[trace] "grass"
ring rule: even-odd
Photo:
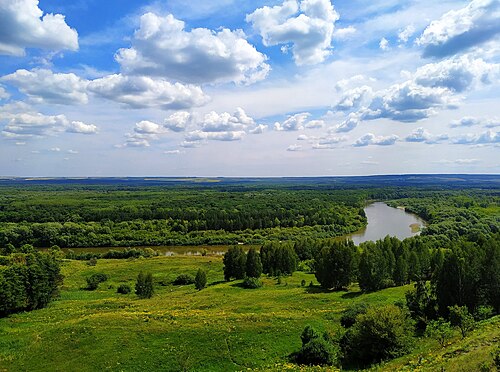
[[[201,371],[266,370],[301,369],[287,363],[287,356],[300,347],[300,333],[308,323],[321,330],[335,331],[342,311],[352,303],[361,302],[372,304],[393,303],[404,298],[404,292],[410,287],[397,287],[369,294],[361,294],[355,285],[349,292],[330,292],[321,290],[312,274],[297,272],[291,277],[284,277],[279,285],[274,278],[263,277],[264,287],[253,290],[240,288],[236,282],[223,282],[222,257],[208,256],[175,256],[130,260],[99,260],[96,267],[92,267],[81,261],[65,261],[63,268],[65,279],[59,299],[51,303],[48,308],[14,315],[0,320],[0,371],[85,371],[106,370],[115,371],[186,370]],[[458,340],[443,350],[434,341],[425,339],[417,344],[415,353],[381,366],[381,370],[409,369],[413,366],[415,357],[421,355],[428,359],[427,349],[436,356],[431,366],[446,366],[446,370],[455,370],[448,366],[476,365],[490,350],[482,345],[500,337],[499,319],[486,323],[463,342]],[[116,289],[122,282],[132,286],[140,270],[152,272],[155,278],[155,294],[151,299],[139,300],[135,294],[121,295],[116,293]],[[197,292],[193,286],[171,286],[171,282],[181,273],[195,274],[199,267],[206,269],[209,287]],[[104,272],[111,278],[92,292],[81,289],[86,285],[85,278],[95,272]],[[466,353],[453,353],[463,347],[465,341],[469,345]],[[300,286],[303,279],[314,286]],[[451,352],[453,356],[436,358]]]

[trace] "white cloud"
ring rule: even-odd
[[[304,113],[300,113],[289,116],[283,123],[276,122],[274,128],[278,131],[293,131],[305,129],[304,128],[307,119],[311,114],[306,112]]]
[[[433,163],[438,164],[442,164],[461,165],[469,165],[478,163],[481,161],[478,159],[473,158],[471,159],[459,159],[451,160],[443,159],[435,161],[433,161]]]
[[[308,121],[305,125],[305,128],[310,129],[317,129],[321,128],[325,126],[325,124],[324,120],[310,120],[312,121]]]
[[[120,49],[115,57],[120,64],[123,71],[127,74],[155,76],[190,83],[224,82],[251,83],[265,78],[269,70],[269,65],[265,64],[266,57],[247,42],[245,34],[240,30],[232,31],[225,28],[215,31],[204,28],[196,28],[189,31],[184,30],[185,24],[170,14],[164,17],[151,13],[147,13],[141,16],[140,28],[136,31],[132,40],[132,47]]]
[[[293,145],[290,145],[286,150],[291,152],[295,152],[300,151],[302,150],[302,146],[300,145],[296,145],[297,144]]]
[[[374,145],[385,146],[394,145],[399,139],[398,135],[382,136],[377,136],[371,133],[367,133],[356,141],[353,146],[357,147],[361,147],[370,145]]]
[[[265,6],[246,16],[246,21],[252,23],[253,28],[262,36],[264,46],[284,45],[292,44],[291,48],[294,60],[297,65],[315,64],[323,62],[331,53],[331,44],[334,33],[334,24],[340,17],[329,0],[301,0],[299,4],[296,0],[285,0],[282,4],[272,7]]]
[[[242,131],[232,131],[210,132],[205,132],[201,130],[195,130],[187,134],[185,138],[185,142],[190,143],[194,143],[199,142],[204,140],[227,141],[236,141],[240,140],[245,136],[246,132]]]
[[[443,141],[448,139],[448,135],[445,134],[436,136],[437,135],[432,135],[432,134],[422,127],[418,127],[420,128],[415,129],[412,133],[405,138],[406,143],[407,142],[416,142],[421,143],[432,144],[436,143],[440,141]]]
[[[250,127],[253,127],[255,124],[254,120],[246,114],[242,108],[237,108],[234,114],[232,115],[226,112],[219,114],[213,111],[205,115],[203,121],[201,125],[201,129],[206,132],[243,131]]]
[[[339,100],[334,106],[334,109],[338,111],[348,111],[358,109],[363,102],[367,100],[371,99],[373,92],[372,88],[366,85],[364,85],[345,91]]]
[[[96,134],[98,130],[97,126],[93,124],[87,124],[80,121],[72,121],[66,125],[66,132],[74,133],[87,134]]]
[[[5,100],[9,98],[10,96],[10,95],[1,85],[0,88],[0,100]]]
[[[20,113],[7,113],[0,115],[0,120],[7,122],[2,131],[4,137],[13,139],[20,138],[26,139],[34,137],[41,137],[55,134],[59,132],[63,132],[81,134],[93,134],[97,133],[97,127],[92,124],[88,124],[78,121],[69,121],[65,115],[46,115],[34,112],[24,112]]]
[[[389,45],[389,41],[385,38],[382,38],[379,43],[379,48],[384,51],[386,51],[390,49]]]
[[[38,48],[57,51],[66,49],[74,51],[78,49],[78,36],[77,32],[66,24],[64,15],[58,14],[43,14],[43,12],[38,6],[38,0],[2,0],[0,3],[0,54],[19,56],[25,55],[25,48]]]
[[[410,38],[415,32],[415,27],[412,25],[408,25],[408,26],[401,30],[400,31],[398,34],[398,40],[400,44],[406,44]]]
[[[496,118],[489,119],[487,118],[481,118],[470,116],[465,116],[460,119],[456,120],[452,120],[449,126],[453,128],[468,127],[477,126],[481,125],[488,128],[492,128],[500,126],[500,119]]]
[[[329,135],[327,136],[323,136],[316,140],[318,141],[313,142],[312,147],[314,149],[330,149],[334,148],[338,144],[347,140],[347,137],[343,136],[340,137],[336,136]]]
[[[255,127],[255,128],[248,131],[248,133],[253,134],[261,134],[269,128],[266,125],[260,124]]]
[[[297,138],[297,140],[301,141],[305,141],[309,140],[309,137],[307,135],[303,134],[301,136],[300,134]]]
[[[71,150],[66,151],[70,154],[78,154],[79,152],[80,151],[69,149]]]
[[[115,74],[91,81],[88,86],[89,90],[100,96],[126,105],[132,108],[137,108],[158,107],[162,109],[184,109],[203,105],[208,102],[209,98],[204,94],[200,87],[178,83],[173,83],[160,79],[156,80],[145,76],[125,76],[121,74]]]
[[[347,132],[351,131],[357,127],[361,121],[358,114],[354,113],[350,113],[348,117],[339,125],[334,129],[338,132]]]
[[[344,28],[336,29],[334,32],[333,38],[337,40],[343,40],[348,39],[352,36],[357,32],[356,28],[354,26],[350,25],[350,26]]]
[[[430,23],[416,42],[419,45],[424,47],[424,56],[429,57],[442,57],[454,54],[478,45],[494,38],[500,31],[500,6],[498,0],[473,0],[466,7],[456,10],[452,10],[444,14],[441,18]]]
[[[471,134],[471,133],[455,137],[450,140],[454,144],[461,144],[468,145],[472,144],[476,145],[485,144],[493,144],[500,143],[500,132],[496,132],[492,130],[487,131],[482,133],[476,134],[478,133]]]
[[[192,116],[189,112],[183,111],[178,111],[168,116],[164,121],[164,127],[174,132],[181,132],[185,130],[187,125],[191,122]]]
[[[34,69],[30,71],[21,68],[14,73],[1,77],[0,80],[8,83],[16,87],[33,101],[37,103],[68,104],[86,104],[88,100],[86,89],[88,82],[84,80],[72,73],[65,74],[63,73],[54,73],[50,70],[44,69]]]
[[[180,154],[180,150],[169,150],[162,152],[167,155],[176,155]]]
[[[137,123],[136,122],[134,130],[136,133],[145,134],[159,134],[163,132],[162,126],[153,122],[144,120]]]

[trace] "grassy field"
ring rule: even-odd
[[[317,286],[314,275],[298,272],[282,279],[281,285],[273,278],[263,278],[264,287],[256,290],[243,289],[235,282],[224,282],[221,256],[174,256],[132,260],[99,260],[96,267],[92,267],[81,261],[67,261],[63,263],[64,282],[60,298],[44,309],[0,319],[0,371],[143,371],[156,370],[169,371],[190,370],[201,371],[264,370],[281,370],[294,367],[287,363],[287,356],[300,347],[300,333],[307,324],[335,333],[341,312],[352,303],[361,302],[376,304],[393,303],[404,298],[404,293],[410,286],[393,288],[369,294],[361,294],[355,286],[348,292],[324,292]],[[442,366],[449,371],[476,371],[480,363],[491,358],[489,354],[500,338],[500,318],[482,324],[467,340],[461,341],[458,336],[445,348],[441,348],[435,341],[426,339],[417,342],[414,353],[376,368],[380,370],[440,370]],[[116,288],[124,282],[132,286],[140,270],[153,272],[156,282],[155,297],[141,301],[135,294],[121,295],[116,293]],[[200,266],[208,273],[208,288],[197,292],[193,286],[174,286],[170,284],[177,275],[183,273],[194,274]],[[94,292],[83,290],[85,278],[95,272],[104,272],[111,278]],[[301,287],[301,280],[306,280],[307,286]]]

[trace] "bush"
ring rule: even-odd
[[[96,257],[92,257],[87,263],[88,266],[96,266],[97,262],[97,258]]]
[[[445,320],[441,318],[437,320],[431,320],[427,325],[425,334],[429,337],[435,338],[440,344],[443,348],[446,343],[446,341],[452,337],[453,331],[449,322],[443,321]]]
[[[135,286],[135,293],[141,298],[150,298],[152,297],[154,293],[153,278],[151,273],[149,273],[145,274],[141,271],[138,275]]]
[[[263,286],[263,284],[258,278],[250,277],[246,277],[243,282],[242,284],[244,288],[253,289],[259,288]]]
[[[197,273],[195,279],[195,288],[198,290],[200,290],[206,287],[207,279],[206,272],[202,269],[200,268]]]
[[[292,360],[296,363],[306,365],[331,365],[337,362],[338,356],[338,349],[331,343],[327,334],[320,335],[312,326],[306,326],[301,335],[302,345],[301,349],[299,351],[292,354]]]
[[[99,284],[108,280],[108,275],[103,273],[96,273],[89,276],[91,277],[86,278],[87,284],[86,290],[95,290],[97,289]]]
[[[465,338],[469,332],[475,328],[475,321],[473,317],[469,312],[466,306],[461,306],[455,305],[449,307],[449,317],[451,325],[458,327],[460,330],[463,338]]]
[[[188,274],[181,274],[177,276],[177,277],[173,282],[174,285],[188,285],[193,284],[195,283],[195,279],[192,275]]]
[[[131,287],[129,285],[125,284],[121,284],[117,289],[117,293],[124,294],[129,294],[131,291]]]
[[[474,314],[474,316],[475,320],[479,321],[484,320],[491,318],[494,314],[494,308],[491,306],[479,306],[476,310]]]
[[[354,325],[356,321],[356,317],[361,314],[365,314],[367,311],[369,306],[367,304],[363,303],[360,303],[352,305],[344,311],[341,317],[340,321],[341,325],[345,328],[349,328]]]
[[[365,365],[400,356],[408,352],[412,341],[413,325],[409,318],[402,309],[394,305],[387,305],[379,307],[370,307],[365,314],[361,314],[356,317],[354,325],[349,329],[343,338],[342,343],[346,359],[352,363]]]

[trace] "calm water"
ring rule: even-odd
[[[368,220],[368,224],[366,228],[358,232],[348,236],[357,245],[363,242],[371,240],[374,241],[383,238],[388,235],[397,237],[401,240],[419,234],[419,229],[426,224],[422,219],[415,215],[404,211],[403,209],[393,208],[381,202],[377,202],[371,204],[364,209]]]
[[[424,227],[424,221],[417,216],[406,212],[404,210],[390,207],[384,203],[380,202],[376,202],[371,204],[364,209],[368,220],[368,224],[366,228],[356,233],[347,236],[357,245],[368,240],[376,240],[381,239],[388,235],[402,239],[419,234],[419,228]],[[220,245],[218,246],[160,246],[150,247],[166,256],[177,255],[201,255],[203,251],[208,255],[223,255],[230,246]],[[106,247],[99,247],[97,248],[73,248],[72,250],[76,253],[92,252],[97,253],[105,253],[111,249],[120,250],[125,249],[121,247],[110,248]],[[242,247],[247,251],[252,246],[246,245]],[[261,246],[255,246],[258,250]],[[69,249],[63,248],[63,252]]]

